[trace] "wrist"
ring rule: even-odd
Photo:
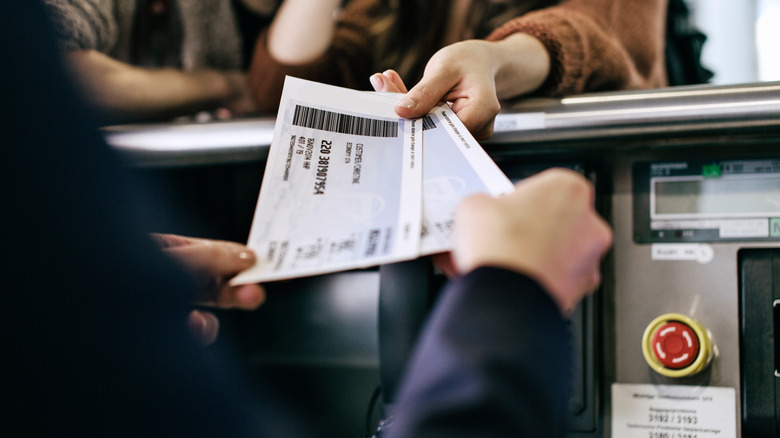
[[[550,73],[551,65],[550,57],[543,43],[533,36],[523,33],[515,33],[499,41],[489,42],[494,45],[492,58],[497,60],[494,70],[497,96],[501,99],[506,99],[533,92],[539,88],[545,81]]]
[[[532,260],[520,260],[516,258],[506,258],[491,256],[487,256],[474,261],[461,271],[464,275],[481,268],[497,268],[525,276],[539,284],[564,315],[568,314],[573,310],[577,303],[577,299],[569,294],[564,293],[554,279],[547,275],[547,270],[536,263]]]

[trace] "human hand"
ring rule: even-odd
[[[493,122],[500,109],[495,83],[492,59],[487,48],[494,43],[477,40],[471,40],[453,44],[438,51],[428,62],[422,80],[409,91],[396,107],[396,113],[403,118],[418,118],[424,116],[441,101],[447,101],[469,131],[478,139],[489,138],[493,132]]]
[[[401,118],[421,118],[441,101],[447,101],[469,131],[478,139],[485,139],[492,136],[495,117],[500,109],[500,100],[514,97],[533,91],[543,84],[550,71],[550,59],[545,47],[539,40],[527,34],[517,33],[499,41],[469,40],[452,44],[439,50],[427,63],[422,80],[409,91],[396,107],[396,112]]]
[[[596,288],[600,281],[599,263],[612,243],[612,231],[594,209],[594,189],[588,181],[574,171],[553,168],[519,182],[514,192],[497,198],[476,194],[463,201],[455,212],[455,235],[454,256],[458,271],[465,273],[481,266],[501,267],[523,273],[538,281],[549,293],[564,313],[572,311],[582,297]]]
[[[195,277],[199,287],[199,296],[195,298],[198,304],[223,308],[236,308],[253,311],[265,301],[265,291],[259,284],[231,286],[228,281],[239,272],[252,266],[255,261],[255,254],[244,245],[232,242],[187,237],[169,234],[152,234],[164,252],[185,266]],[[190,313],[188,324],[198,339],[205,345],[212,343],[217,337],[219,326],[216,316],[209,312],[195,310]]]
[[[228,91],[226,94],[228,96],[217,111],[217,117],[221,119],[227,119],[246,114],[252,113],[257,111],[257,105],[251,92],[248,85],[247,75],[245,73],[236,71],[231,71],[223,73]]]

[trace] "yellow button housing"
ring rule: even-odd
[[[713,346],[711,333],[697,321],[685,315],[676,313],[667,313],[656,318],[646,327],[642,341],[642,349],[645,360],[654,371],[666,377],[676,378],[692,376],[702,371],[711,363],[713,356]],[[659,330],[675,323],[680,323],[686,325],[695,333],[698,343],[698,352],[694,360],[690,361],[688,365],[681,368],[674,368],[664,365],[658,355],[663,354],[657,346],[653,345],[653,339],[657,337]]]

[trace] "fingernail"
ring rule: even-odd
[[[404,97],[398,102],[396,106],[404,108],[411,109],[415,108],[417,106],[417,102],[412,99],[408,97]]]
[[[382,83],[381,75],[379,74],[374,74],[369,78],[370,82],[375,90],[377,90],[381,88],[383,84]]]
[[[236,291],[235,298],[240,303],[240,307],[247,309],[256,308],[262,304],[265,300],[265,295],[264,290],[255,285],[244,285]]]
[[[241,260],[249,261],[253,261],[255,258],[255,256],[253,252],[248,250],[243,250],[239,251],[238,256]]]

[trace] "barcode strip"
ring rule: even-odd
[[[332,132],[347,134],[377,137],[398,137],[398,122],[373,119],[332,112],[299,105],[296,106],[292,125]]]
[[[424,132],[426,130],[433,129],[436,127],[435,123],[432,118],[428,115],[429,116],[425,116],[422,118],[423,124],[423,128]]]

